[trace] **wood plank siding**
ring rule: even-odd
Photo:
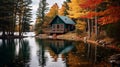
[[[52,28],[51,33],[64,33],[64,24],[52,24]]]

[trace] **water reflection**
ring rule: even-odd
[[[11,39],[3,39],[1,43],[0,41],[1,46],[0,47],[0,67],[23,67],[27,66],[26,62],[27,64],[29,60],[29,55],[30,51],[29,53],[28,41],[24,40],[20,39],[22,40],[19,40],[19,42],[15,41],[17,40]],[[19,46],[19,48],[17,48],[19,50],[17,53],[16,50],[16,46]],[[18,44],[16,43],[20,43]]]
[[[118,52],[104,47],[104,48],[99,46],[88,44],[89,43],[78,42],[63,40],[46,40],[36,39],[33,37],[27,37],[29,38],[19,39],[1,39],[0,42],[0,67],[111,67],[111,64],[107,61],[108,57],[114,54],[120,53]]]
[[[63,54],[73,49],[69,48],[67,49],[69,50],[65,49],[70,46],[71,46],[70,43],[71,42],[66,42],[63,40],[38,40],[40,39],[36,40],[37,42],[41,48],[39,51],[39,55],[38,53],[39,58],[39,62],[42,67],[45,67],[43,66],[48,67],[66,67],[65,60],[64,61],[65,58]]]

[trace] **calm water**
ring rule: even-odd
[[[108,57],[111,55],[118,53],[120,53],[112,50],[113,49],[111,49],[100,47],[81,42],[66,41],[62,40],[44,40],[36,39],[33,37],[27,37],[29,38],[19,39],[0,40],[0,67],[109,67],[111,66],[108,61]]]

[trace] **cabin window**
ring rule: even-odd
[[[65,25],[61,24],[61,28],[63,28],[63,26]]]
[[[57,24],[57,28],[60,28],[59,24],[58,26]]]
[[[52,27],[55,28],[55,25],[53,23]]]

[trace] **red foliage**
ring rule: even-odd
[[[102,12],[98,12],[100,13],[97,15],[102,16],[99,20],[98,19],[99,23],[103,25],[111,23],[115,23],[119,21],[120,21],[120,6],[109,6],[111,7],[107,7],[109,8]]]
[[[84,8],[88,8],[95,9],[97,6],[98,5],[104,1],[102,0],[86,0],[86,2],[82,4],[80,4],[80,7]]]
[[[97,6],[98,5],[104,1],[102,0],[86,0],[84,3],[80,4],[80,7],[84,9],[89,9],[92,10],[90,9],[95,9]],[[90,12],[85,15],[80,18],[89,18],[89,19],[97,15],[97,13],[95,12]],[[89,11],[90,10],[88,10],[88,11]]]
[[[81,18],[86,18],[91,19],[93,17],[97,15],[97,13],[95,12],[90,12],[85,15],[80,17]]]

